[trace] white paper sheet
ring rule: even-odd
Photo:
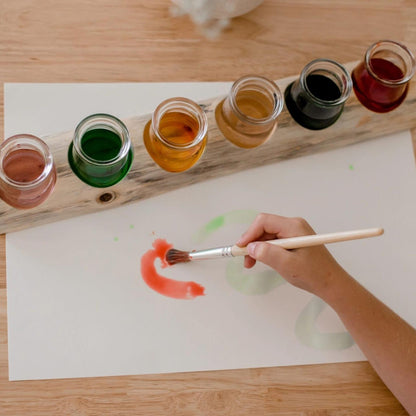
[[[307,218],[318,233],[381,226],[386,230],[384,237],[329,246],[330,250],[348,271],[380,298],[412,324],[416,326],[416,310],[413,297],[415,282],[414,248],[416,244],[416,179],[410,133],[403,133],[333,151],[283,162],[195,185],[132,205],[7,235],[7,263],[9,358],[9,378],[14,380],[175,372],[362,360],[363,356],[356,345],[342,349],[322,349],[304,345],[294,331],[307,304],[319,306],[310,294],[279,282],[265,294],[243,294],[229,284],[228,260],[211,261],[207,263],[179,265],[162,271],[165,276],[180,280],[193,280],[206,287],[206,296],[184,301],[166,298],[148,288],[140,276],[140,256],[150,248],[155,236],[164,238],[185,250],[233,243],[249,224],[237,220],[197,240],[198,230],[217,216],[238,210],[264,211]],[[43,135],[70,129],[84,116],[96,112],[109,112],[120,117],[151,111],[165,97],[180,95],[201,99],[227,92],[229,83],[195,83],[191,84],[48,84],[5,84],[5,137],[20,132]],[[324,333],[344,332],[344,327],[332,310],[326,306],[316,319],[314,331]],[[237,218],[232,214],[225,218]]]

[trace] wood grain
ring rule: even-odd
[[[307,155],[355,143],[394,132],[416,127],[416,88],[411,88],[405,101],[396,111],[385,114],[378,114],[365,109],[353,95],[349,99],[339,120],[332,127],[318,131],[312,131],[299,126],[291,117],[285,108],[278,118],[278,128],[270,139],[264,144],[254,149],[242,149],[228,142],[222,135],[215,122],[215,109],[223,96],[200,102],[208,117],[208,144],[205,153],[195,166],[185,172],[172,174],[161,169],[148,154],[142,140],[144,127],[151,117],[150,114],[133,117],[125,121],[131,136],[134,152],[134,160],[129,174],[119,183],[111,187],[99,189],[88,186],[73,174],[67,160],[68,147],[73,138],[73,132],[68,132],[44,138],[50,148],[56,163],[58,174],[57,184],[53,193],[46,202],[33,209],[27,210],[16,210],[0,200],[0,233],[5,233],[81,215],[121,206],[209,179],[268,164],[291,158]],[[288,84],[297,77],[295,76],[276,81],[283,92]],[[345,65],[350,71],[357,63],[349,63]]]
[[[62,82],[231,81],[249,72],[261,74],[273,79],[280,79],[299,72],[308,61],[318,57],[328,57],[343,63],[360,59],[368,45],[379,39],[403,40],[411,50],[416,51],[416,5],[414,0],[266,0],[262,6],[245,16],[233,20],[232,24],[217,41],[207,41],[187,17],[171,18],[168,11],[170,0],[71,0],[0,0],[0,74],[2,82]],[[0,397],[0,414],[5,416],[108,415],[254,415],[317,416],[350,415],[356,416],[407,415],[405,411],[386,388],[367,363],[353,363],[165,375],[20,382],[8,382],[5,256],[4,237],[0,237]],[[3,121],[3,98],[0,102],[0,116]]]

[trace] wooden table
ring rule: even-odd
[[[197,81],[231,81],[247,73],[256,73],[277,79],[298,73],[308,61],[318,57],[328,57],[343,63],[361,58],[367,46],[379,39],[402,40],[411,50],[416,51],[416,5],[414,0],[303,0],[265,0],[263,5],[248,15],[233,20],[232,25],[215,41],[209,41],[199,34],[187,17],[173,18],[169,15],[170,0],[70,0],[1,0],[0,19],[0,73],[2,82],[88,82]],[[403,415],[407,414],[366,362],[178,374],[41,381],[9,382],[7,358],[7,322],[4,236],[0,236],[0,411],[1,415],[153,415],[315,415]]]

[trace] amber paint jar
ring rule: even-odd
[[[277,118],[281,111],[283,106],[283,96],[278,86],[272,81],[260,76],[249,75],[241,78],[234,83],[228,96],[217,105],[215,113],[217,125],[223,134],[229,141],[238,146],[244,148],[251,148],[259,146],[271,137],[277,126]]]
[[[181,97],[176,97],[165,100],[157,107],[152,116],[151,120],[145,126],[143,137],[144,143],[149,154],[156,163],[163,169],[170,172],[179,172],[184,171],[192,167],[199,159],[202,155],[206,147],[208,123],[206,115],[199,105],[191,100]]]

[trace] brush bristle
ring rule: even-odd
[[[170,249],[166,254],[166,260],[169,265],[173,265],[178,263],[189,262],[190,260],[189,256],[189,252],[179,250],[175,249]]]

